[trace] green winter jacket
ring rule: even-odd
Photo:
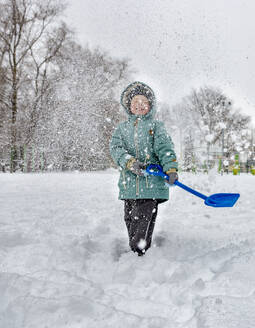
[[[165,172],[172,168],[178,169],[178,165],[176,161],[176,155],[174,151],[174,146],[170,136],[166,132],[163,122],[159,121],[153,119],[155,114],[155,99],[149,111],[146,115],[133,115],[123,103],[123,98],[127,87],[123,92],[121,98],[121,103],[125,109],[128,115],[128,120],[120,123],[114,131],[110,143],[110,152],[113,159],[118,166],[120,171],[120,175],[118,183],[119,191],[119,195],[118,199],[162,199],[169,200],[169,187],[166,186],[163,178],[151,175],[145,177],[136,175],[126,168],[128,160],[133,157],[146,164],[160,164]]]

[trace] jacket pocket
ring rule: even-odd
[[[169,187],[165,186],[165,182],[163,178],[158,176],[149,175],[147,176],[146,176],[148,183],[148,185],[146,181],[146,187],[149,189],[157,189],[164,190],[169,189],[167,188]]]
[[[126,177],[125,170],[122,169],[120,172],[120,178],[119,176],[118,187],[121,189],[119,190],[124,189],[126,190],[127,188],[127,181]]]
[[[146,182],[146,188],[149,189],[149,187],[148,176],[145,176]]]

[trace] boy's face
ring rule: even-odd
[[[130,108],[131,113],[132,113],[136,115],[144,115],[148,113],[150,109],[150,104],[148,100],[145,96],[141,95],[137,95],[133,97],[131,101]]]

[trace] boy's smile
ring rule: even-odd
[[[141,95],[137,95],[133,97],[131,101],[130,108],[131,113],[135,114],[136,115],[144,115],[148,113],[150,109],[150,105],[149,101],[145,96]]]

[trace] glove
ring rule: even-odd
[[[169,176],[169,180],[165,180],[167,184],[171,186],[172,185],[174,185],[174,183],[177,179],[178,181],[178,175],[175,168],[169,170],[165,173]]]
[[[144,176],[144,173],[141,171],[144,170],[146,166],[138,160],[137,161],[134,157],[130,158],[126,165],[127,169],[128,169],[133,173],[139,176]]]

